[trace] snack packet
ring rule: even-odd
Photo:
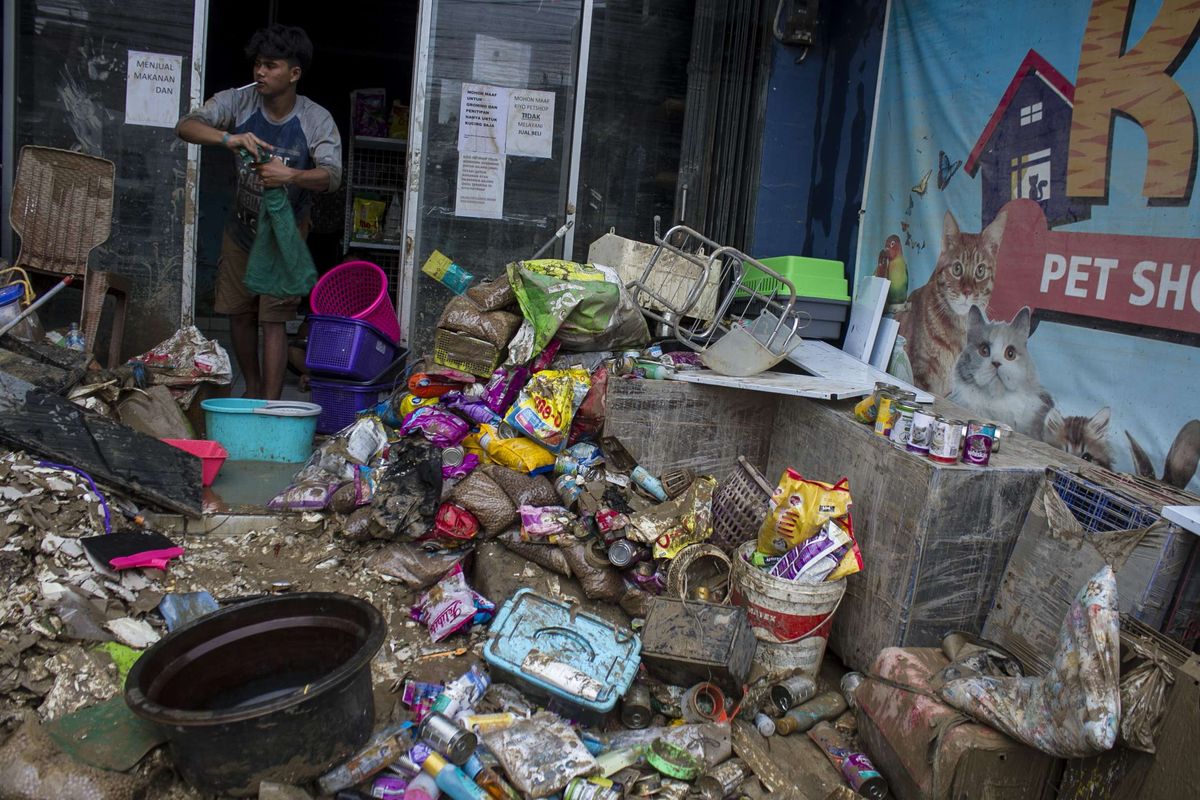
[[[786,552],[770,570],[768,574],[787,580],[795,580],[801,582],[820,582],[838,566],[846,548],[852,540],[848,532],[835,520],[828,520],[818,533],[801,544]]]
[[[494,462],[515,471],[531,475],[536,475],[551,472],[555,463],[555,456],[545,448],[522,436],[503,438],[496,427],[482,423],[478,437],[479,444]]]
[[[436,407],[424,406],[417,408],[410,414],[405,417],[400,430],[401,436],[406,436],[414,431],[419,431],[435,446],[443,448],[458,444],[470,431],[470,424],[450,412]]]
[[[491,620],[495,609],[494,604],[470,588],[466,581],[460,562],[454,566],[435,586],[422,595],[417,605],[413,609],[412,615],[415,620],[426,625],[434,642],[438,642],[473,624],[482,624]]]
[[[518,508],[521,520],[521,541],[544,541],[551,537],[563,533],[575,518],[573,514],[562,506],[550,506],[542,507],[523,505]]]
[[[756,550],[768,555],[781,555],[816,534],[828,520],[847,516],[851,503],[848,481],[844,478],[834,485],[806,479],[789,467],[783,475],[770,500],[770,510],[759,532]]]

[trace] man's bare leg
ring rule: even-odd
[[[263,379],[259,361],[258,348],[258,322],[256,313],[230,315],[231,335],[234,353],[245,382],[245,391],[243,396],[249,398],[259,398],[263,396]]]

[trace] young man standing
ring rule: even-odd
[[[303,29],[275,24],[256,32],[245,48],[246,57],[253,60],[254,85],[240,89],[222,91],[183,117],[176,126],[177,136],[192,144],[224,146],[238,159],[239,174],[234,208],[225,226],[216,282],[214,309],[230,317],[234,352],[246,383],[245,397],[279,399],[287,360],[286,322],[296,317],[300,297],[253,296],[243,283],[250,248],[254,242],[263,188],[285,187],[302,237],[308,234],[312,192],[336,191],[342,177],[341,139],[330,112],[297,93],[297,83],[312,61],[312,44]],[[270,160],[246,168],[237,153],[243,148],[256,156],[261,152],[272,154]],[[263,330],[263,353],[260,367],[258,348],[258,326]]]

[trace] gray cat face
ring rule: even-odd
[[[960,381],[996,391],[1023,391],[1028,388],[1032,377],[1032,365],[1027,348],[1030,325],[1030,313],[1028,308],[1023,308],[1010,323],[987,321],[977,306],[972,306],[968,313],[967,343],[955,367]]]

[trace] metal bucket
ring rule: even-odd
[[[815,679],[823,657],[834,613],[840,604],[845,592],[845,580],[807,584],[777,578],[750,564],[747,559],[754,551],[756,543],[752,541],[740,545],[733,558],[731,597],[733,604],[745,607],[758,642],[750,680],[801,674]]]

